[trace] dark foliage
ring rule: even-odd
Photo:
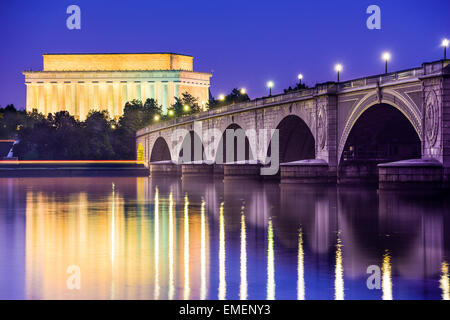
[[[208,104],[208,108],[211,109],[218,108],[227,105],[237,103],[248,101],[250,100],[249,96],[245,93],[241,93],[241,91],[236,88],[234,88],[229,94],[225,96],[225,97],[222,101],[214,99],[214,98],[211,99]]]

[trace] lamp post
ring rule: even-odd
[[[449,41],[448,39],[444,39],[442,42],[442,46],[444,47],[444,60],[448,59],[447,58],[446,56],[447,50],[448,45],[449,47]]]
[[[340,78],[340,72],[342,71],[343,67],[341,64],[336,64],[335,66],[335,70],[337,73],[337,81],[339,84]]]
[[[246,95],[246,89],[245,88],[241,88],[240,90],[240,94],[244,95],[245,93]]]
[[[219,97],[219,101],[224,101],[225,99],[225,95],[224,94],[220,94]]]
[[[391,54],[389,52],[385,52],[382,54],[382,58],[385,62],[385,72],[387,75],[388,71],[388,62],[391,58]]]
[[[273,85],[274,87],[274,83],[273,81],[269,81],[267,82],[267,86],[269,89],[269,96],[271,96],[271,92]]]
[[[303,75],[302,74],[298,74],[299,86],[299,88],[301,88],[302,78],[303,80]]]

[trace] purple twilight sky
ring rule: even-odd
[[[268,93],[265,85],[268,80],[273,80],[275,84],[273,92],[278,93],[290,85],[295,85],[298,73],[302,73],[308,85],[336,79],[333,66],[337,61],[343,64],[342,80],[380,73],[384,71],[381,53],[388,49],[392,54],[389,70],[398,70],[418,66],[424,62],[442,59],[444,50],[440,45],[443,38],[450,37],[450,0],[372,0],[309,1],[303,0],[255,1],[217,0],[165,1],[143,0],[114,1],[108,0],[43,0],[37,1],[5,0],[0,2],[1,39],[0,62],[0,107],[12,103],[19,108],[25,107],[25,88],[22,70],[29,69],[38,70],[42,68],[42,53],[151,52],[173,52],[194,55],[194,70],[206,72],[213,71],[211,90],[214,96],[228,92],[234,87],[246,87],[251,99]],[[81,7],[81,30],[68,30],[66,26],[66,9],[71,3]],[[366,26],[366,8],[373,3],[381,8],[381,30],[369,30]]]

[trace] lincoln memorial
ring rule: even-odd
[[[157,100],[158,104],[162,105],[163,113],[167,112],[168,107],[183,93],[187,92],[197,98],[200,105],[204,106],[209,98],[210,73],[193,72],[193,56],[168,53],[134,53],[132,54],[43,54],[43,71],[24,71],[27,90],[26,97],[26,107],[27,111],[37,110],[45,115],[65,110],[79,119],[84,120],[90,110],[107,110],[110,116],[116,118],[122,115],[124,105],[129,101],[136,99],[144,101],[149,98]]]

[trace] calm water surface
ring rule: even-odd
[[[0,180],[0,298],[7,299],[449,299],[450,225],[450,200],[448,195],[381,191],[375,189],[286,185],[245,181],[228,181],[133,178],[13,178]],[[380,269],[380,289],[369,290],[366,284],[368,278],[367,267],[374,265]],[[81,290],[68,290],[69,266],[80,267]]]

